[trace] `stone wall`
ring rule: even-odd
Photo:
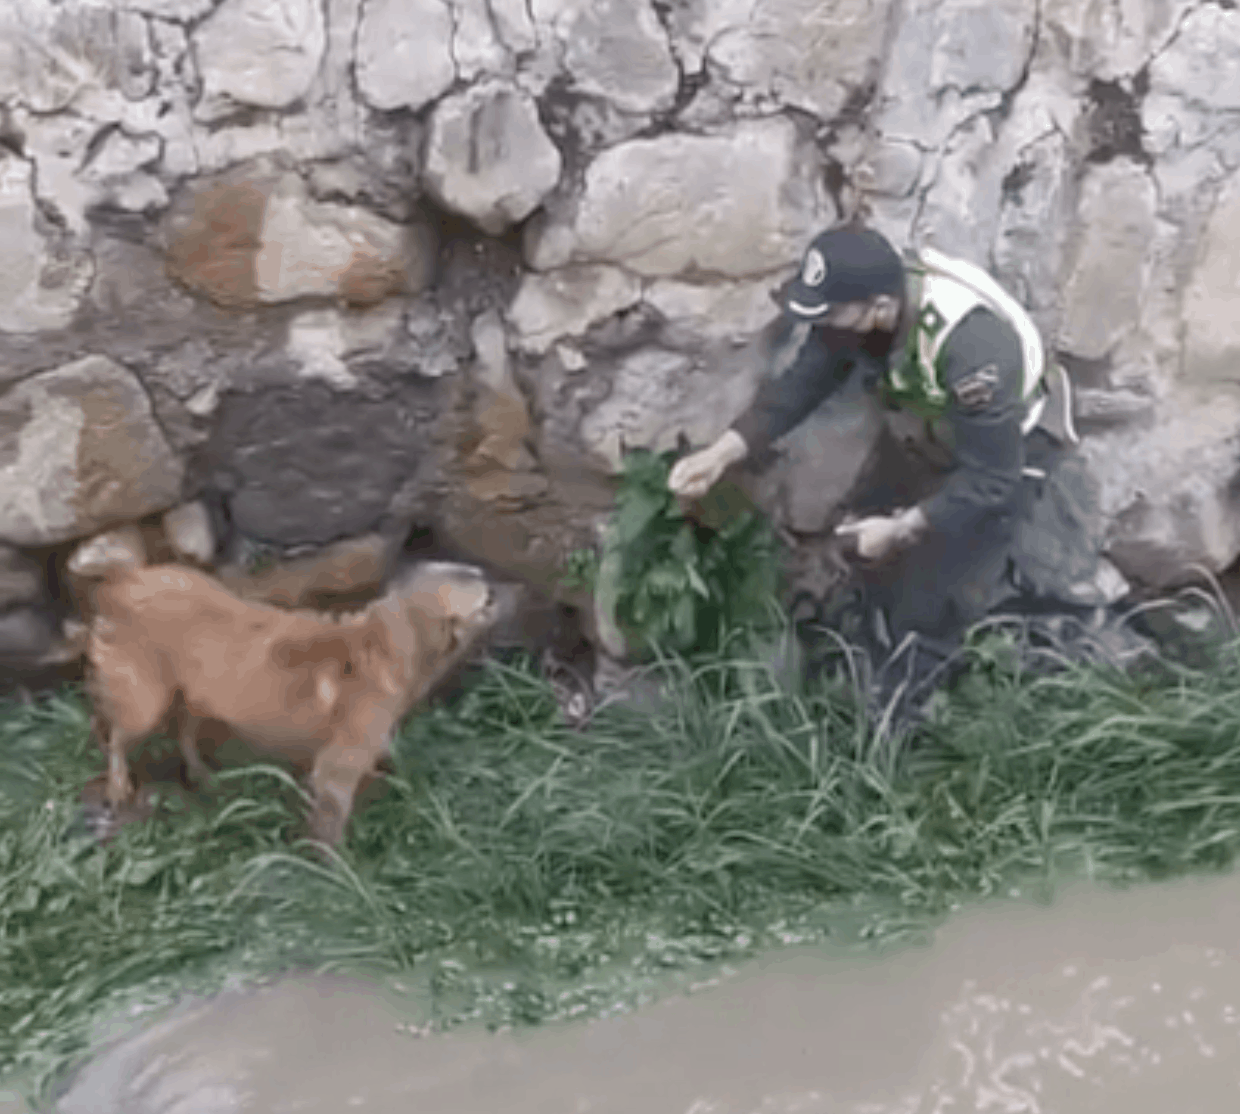
[[[1240,9],[1223,0],[9,0],[0,9],[0,600],[0,653],[13,661],[47,643],[56,565],[77,538],[202,497],[215,509],[221,562],[254,545],[297,552],[368,532],[428,525],[456,547],[546,584],[566,550],[591,542],[623,448],[711,440],[748,402],[780,339],[771,298],[815,230],[859,210],[898,245],[932,244],[985,265],[1029,308],[1076,384],[1084,450],[1101,485],[1113,561],[1131,580],[1165,585],[1193,561],[1223,571],[1240,555]],[[822,528],[859,460],[823,473],[820,431],[858,437],[830,408],[793,435],[760,485],[760,500],[785,526],[809,534]]]

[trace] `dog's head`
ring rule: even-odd
[[[512,606],[512,601],[478,567],[454,562],[431,561],[419,563],[397,573],[392,579],[386,599],[411,629],[416,630],[421,673],[430,686],[478,646]]]

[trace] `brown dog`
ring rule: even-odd
[[[180,565],[108,566],[94,592],[95,615],[89,635],[90,688],[103,723],[108,724],[108,802],[120,811],[133,797],[128,754],[165,721],[179,696],[187,713],[180,729],[181,748],[190,771],[200,778],[207,773],[195,745],[201,721],[214,720],[257,749],[277,752],[310,769],[312,834],[333,845],[342,838],[359,782],[386,756],[392,734],[403,718],[474,646],[499,617],[499,606],[484,574],[468,565],[428,562],[394,577],[387,592],[360,612],[339,618],[240,600],[209,576]]]

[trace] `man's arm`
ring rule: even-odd
[[[826,398],[843,386],[862,354],[852,349],[828,347],[818,329],[812,329],[791,365],[780,375],[765,381],[747,410],[732,424],[731,429],[742,438],[750,455],[761,453],[807,418]]]
[[[951,433],[956,465],[941,489],[919,505],[930,530],[958,535],[973,528],[986,513],[1004,508],[1012,500],[1018,488],[1024,464],[1024,447],[1021,426],[1023,377],[1020,341],[1008,325],[988,310],[974,310],[955,329],[943,349],[943,380],[950,400],[946,417]]]

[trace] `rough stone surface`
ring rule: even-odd
[[[40,598],[44,590],[43,574],[37,563],[11,548],[0,546],[0,613],[16,605],[29,603]]]
[[[1185,338],[1184,375],[1193,382],[1240,381],[1240,174],[1234,174],[1219,199],[1201,239],[1197,264],[1185,292],[1183,310]]]
[[[977,0],[915,0],[902,14],[891,50],[880,106],[883,135],[938,148],[962,121],[979,111],[997,107],[1005,91],[1016,88],[1033,42],[1036,14],[1035,0],[1002,0],[998,4]]]
[[[753,374],[731,373],[695,367],[692,357],[658,349],[643,349],[621,360],[612,377],[610,396],[587,415],[581,425],[581,437],[586,448],[613,473],[620,473],[622,462],[621,447],[646,448],[661,452],[675,447],[682,432],[693,444],[703,445],[713,440],[741,411],[752,386]]]
[[[775,284],[766,280],[749,283],[689,283],[667,279],[650,282],[643,299],[666,320],[665,340],[680,347],[691,348],[719,343],[738,344],[747,342],[780,313],[772,298]]]
[[[21,333],[64,328],[71,322],[93,276],[93,266],[89,256],[51,241],[42,234],[41,227],[47,227],[36,206],[32,190],[32,168],[30,163],[0,150],[0,242],[4,242],[6,263],[0,276],[0,331]]]
[[[531,214],[558,182],[562,166],[560,152],[543,130],[534,99],[505,82],[487,82],[441,102],[435,109],[431,123],[424,179],[430,192],[444,207],[469,217],[490,235],[498,235]]]
[[[374,304],[393,294],[418,291],[428,283],[433,265],[433,238],[425,225],[400,226],[362,207],[314,201],[303,178],[294,172],[279,174],[259,168],[251,175],[236,175],[193,194],[172,219],[168,256],[170,273],[186,286],[227,307],[277,303],[308,297],[334,297],[356,305]]]
[[[1083,186],[1079,215],[1082,232],[1078,253],[1064,284],[1065,315],[1058,340],[1061,349],[1086,359],[1099,359],[1108,354],[1139,317],[1141,301],[1149,274],[1148,248],[1154,235],[1156,197],[1154,186],[1141,169],[1124,160],[1093,169]]]
[[[828,221],[828,202],[815,190],[812,174],[814,161],[799,145],[794,126],[784,119],[739,124],[724,135],[703,137],[674,134],[647,140],[634,140],[602,153],[589,167],[575,211],[558,216],[533,231],[527,245],[528,262],[539,271],[575,262],[611,262],[646,276],[710,275],[737,278],[766,274],[798,259],[812,233]]]
[[[457,78],[452,49],[453,22],[451,6],[443,0],[367,0],[358,33],[356,66],[358,86],[363,96],[373,107],[383,110],[402,108],[417,110],[446,92]]]
[[[1240,554],[1240,522],[1234,494],[1240,454],[1240,398],[1232,388],[1201,399],[1182,394],[1164,402],[1163,416],[1155,426],[1136,438],[1129,429],[1106,430],[1086,439],[1081,447],[1100,482],[1103,515],[1109,524],[1109,556],[1128,579],[1162,587],[1174,582],[1194,561],[1218,573],[1232,564]]]
[[[1151,149],[1160,152],[1171,146],[1188,147],[1201,142],[1212,128],[1215,114],[1240,111],[1240,11],[1220,5],[1200,4],[1182,20],[1173,41],[1151,61],[1149,69],[1149,90],[1143,105],[1143,122],[1150,135]]]
[[[649,0],[532,0],[533,19],[550,29],[562,46],[564,65],[578,89],[603,97],[625,112],[648,113],[670,109],[679,85],[679,73],[664,32]]]
[[[286,108],[307,94],[319,67],[327,44],[322,4],[316,0],[226,0],[195,31],[193,41],[199,67],[203,77],[203,92],[195,113],[198,120],[209,121],[234,113],[240,106],[274,109]]]
[[[520,350],[535,354],[544,354],[558,341],[567,337],[580,337],[593,325],[637,303],[641,298],[641,280],[619,268],[593,265],[567,267],[542,274],[528,274],[506,314],[515,334],[515,343]]]
[[[339,394],[320,382],[308,382],[296,387],[275,387],[249,394],[230,392],[221,398],[211,442],[205,447],[201,464],[207,484],[227,495],[228,509],[237,528],[249,538],[279,546],[317,545],[366,532],[378,522],[401,484],[413,476],[430,443],[434,414],[433,399],[424,387],[407,390],[383,402]]]
[[[69,107],[99,109],[115,96],[134,102],[147,94],[153,77],[147,24],[138,12],[117,7],[81,4],[61,6],[47,0],[11,0],[0,13],[0,102],[19,103],[37,113],[57,112]]]
[[[92,532],[119,520],[133,519],[167,508],[179,500],[182,470],[154,419],[151,404],[139,381],[127,370],[102,356],[90,356],[25,380],[0,395],[0,541],[19,546],[49,545]]]
[[[678,47],[690,70],[704,65],[754,100],[794,106],[828,120],[843,108],[850,95],[873,77],[881,61],[889,17],[889,5],[878,0],[757,0],[696,0],[673,8]]]
[[[862,215],[900,247],[930,244],[985,266],[1023,303],[1077,381],[1077,419],[1120,567],[1133,579],[1165,580],[1186,561],[1219,568],[1235,557],[1240,513],[1232,498],[1237,463],[1240,271],[1240,10],[1229,0],[480,0],[6,0],[0,21],[0,385],[0,524],[40,543],[97,527],[102,505],[123,516],[178,504],[179,459],[205,467],[246,532],[277,545],[318,545],[389,517],[444,513],[456,536],[533,577],[610,497],[620,442],[668,448],[681,432],[705,445],[741,411],[789,332],[772,324],[771,290],[791,275],[810,236],[840,216]],[[861,464],[873,429],[838,399],[791,434],[750,485],[762,507],[799,534],[822,530]],[[36,385],[88,354],[129,417],[81,416],[80,402]],[[149,434],[144,452],[168,491],[133,494],[146,465],[131,451],[115,477],[95,457]]]
[[[52,650],[57,640],[57,633],[54,618],[48,610],[42,608],[20,607],[0,614],[0,663],[37,661]]]
[[[280,182],[267,203],[260,235],[260,246],[254,258],[256,284],[260,302],[280,302],[308,296],[338,296],[358,304],[374,304],[390,294],[420,289],[426,284],[430,262],[425,249],[403,228],[359,207],[334,205],[311,201],[301,176],[288,175]]]
[[[1132,76],[1154,55],[1166,45],[1184,12],[1191,6],[1192,0],[1147,0],[1137,3],[1127,0],[1045,0],[1042,9],[1043,26],[1065,47],[1066,61],[1072,72],[1086,77],[1109,81]]]
[[[470,450],[464,462],[468,488],[473,498],[503,508],[513,508],[544,492],[548,486],[546,478],[538,473],[537,463],[529,448],[533,432],[528,406],[513,376],[507,351],[503,324],[498,311],[489,311],[475,321],[472,337],[476,355],[472,370],[476,389]]]

